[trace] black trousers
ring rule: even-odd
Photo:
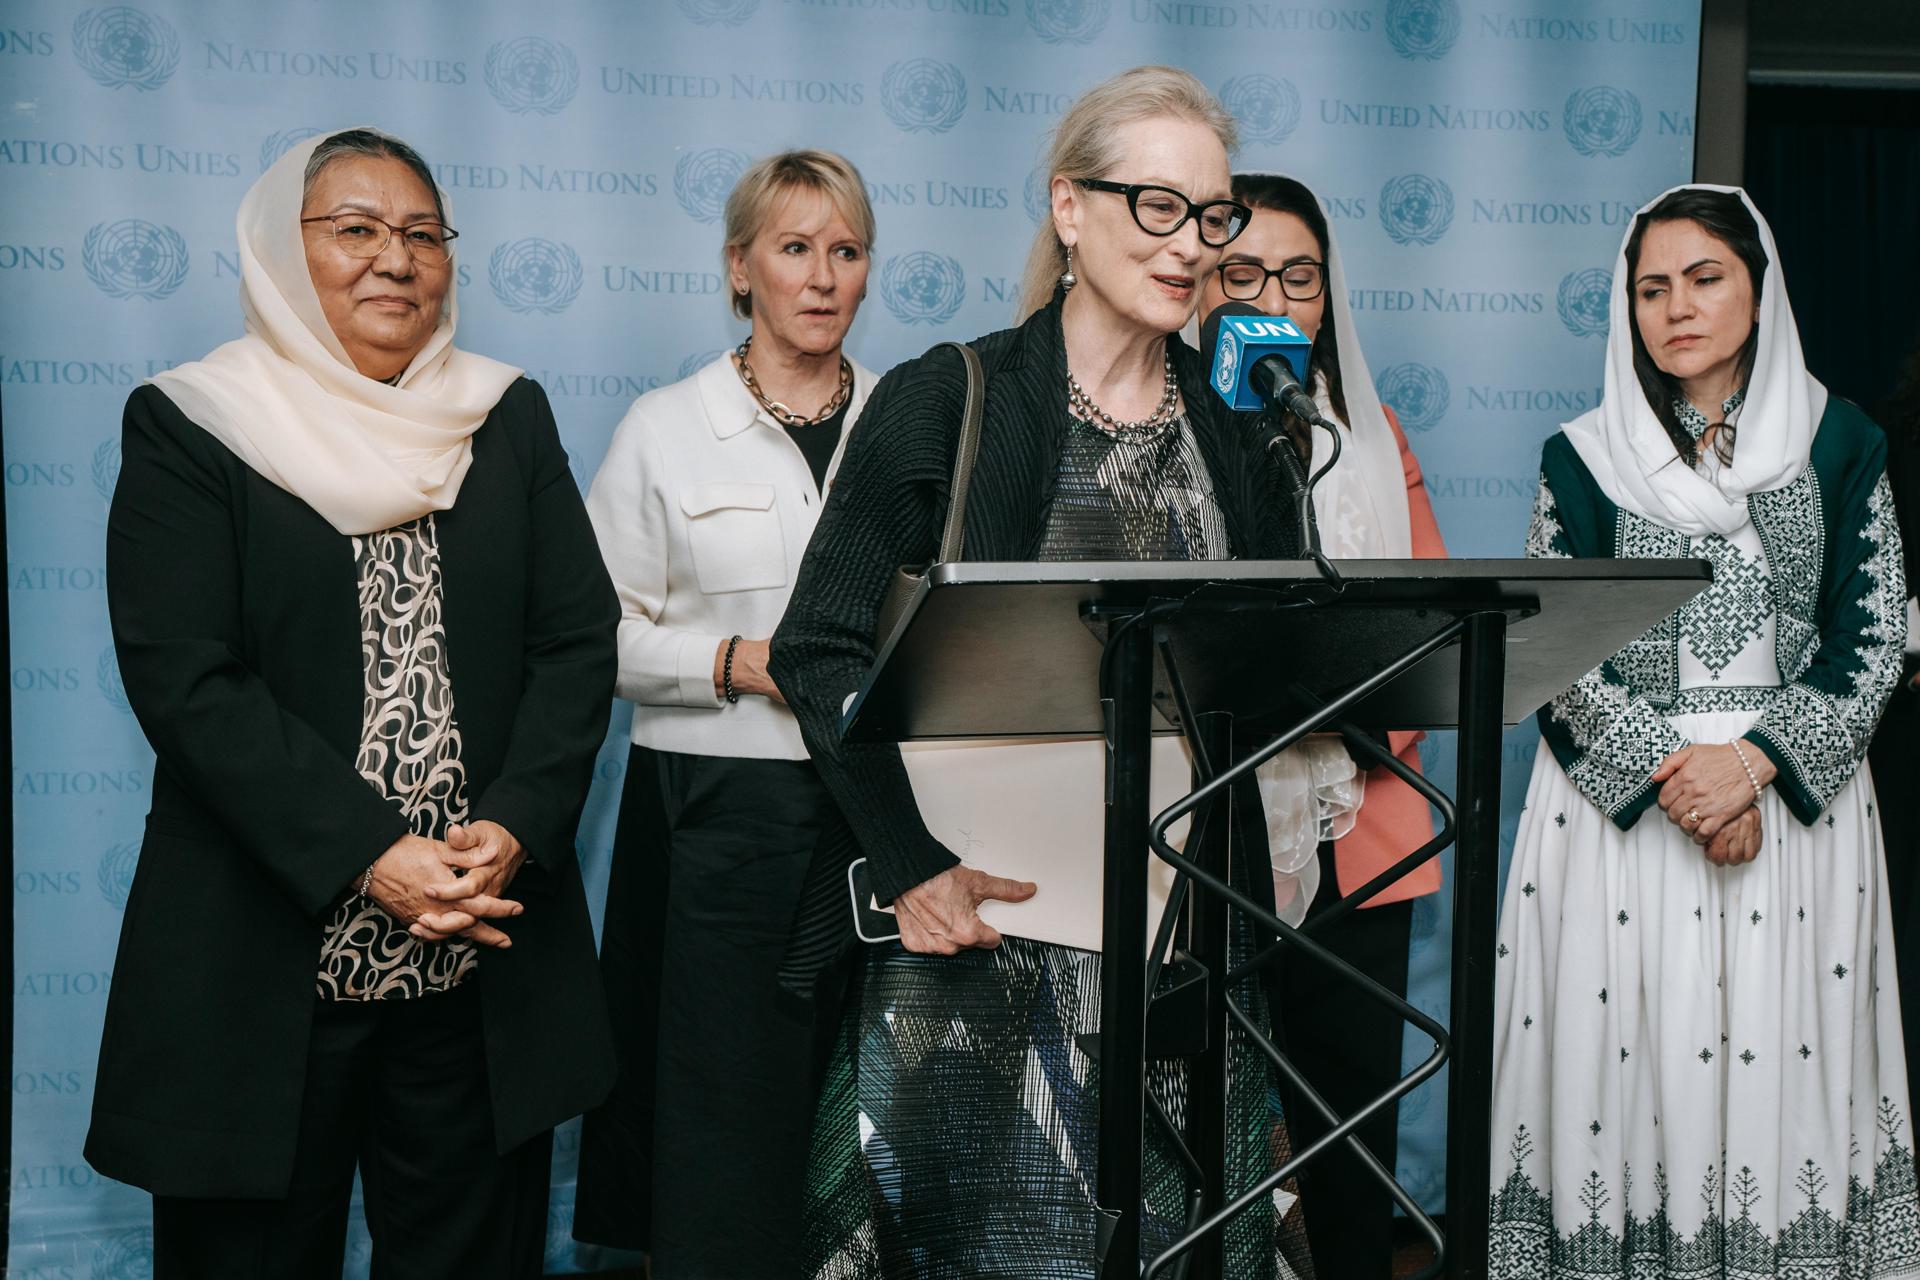
[[[583,1134],[575,1233],[582,1240],[649,1249],[655,1280],[785,1280],[797,1276],[813,1100],[813,1023],[779,1000],[776,978],[813,847],[833,805],[810,762],[704,756],[635,750],[623,798],[613,873],[632,886],[664,886],[664,908],[610,887],[602,957],[622,1059],[622,1077],[610,1101],[588,1117]],[[626,804],[635,789],[655,796],[657,815]],[[654,862],[622,868],[627,857]],[[635,998],[624,1008],[618,992]]]
[[[154,1280],[338,1280],[342,1270],[350,1196],[356,1165],[361,1174],[374,1280],[521,1280],[542,1275],[551,1153],[550,1134],[501,1156],[495,1152],[477,992],[470,986],[411,1000],[318,1003],[308,1057],[306,1085],[292,1183],[286,1196],[276,1200],[154,1197]]]
[[[1339,1116],[1347,1117],[1391,1085],[1400,1073],[1404,1023],[1323,968],[1293,955],[1283,964],[1278,1021],[1289,1057]],[[1317,1276],[1324,1280],[1385,1280],[1393,1274],[1393,1203],[1388,1193],[1342,1143],[1317,1157],[1300,1176],[1307,1234]],[[1402,998],[1406,994],[1412,903],[1403,902],[1356,910],[1315,939],[1326,948]],[[1390,1173],[1397,1153],[1397,1107],[1388,1107],[1356,1132]],[[1303,1100],[1288,1097],[1286,1113],[1293,1149],[1298,1152],[1329,1129]],[[1340,897],[1330,842],[1320,849],[1321,882],[1307,919]]]

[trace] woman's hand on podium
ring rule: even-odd
[[[978,907],[987,900],[1024,902],[1036,893],[1037,885],[996,876],[958,864],[900,895],[894,903],[902,945],[912,953],[953,955],[966,948],[993,949],[1001,943],[1001,935],[979,917]]]

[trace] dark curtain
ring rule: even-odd
[[[1833,391],[1870,410],[1891,395],[1901,359],[1920,337],[1920,90],[1868,90],[1758,85],[1749,90],[1744,184],[1775,233],[1809,369]]]

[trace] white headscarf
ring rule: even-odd
[[[1693,189],[1736,194],[1754,217],[1768,262],[1759,299],[1757,351],[1740,414],[1733,462],[1723,468],[1695,469],[1680,459],[1634,374],[1626,243],[1633,236],[1631,223],[1618,256],[1609,302],[1609,332],[1602,401],[1595,409],[1564,426],[1564,431],[1606,496],[1621,508],[1691,536],[1734,533],[1748,521],[1747,496],[1790,484],[1807,465],[1812,439],[1827,402],[1827,389],[1808,373],[1786,291],[1780,257],[1768,224],[1741,188],[1688,183],[1664,193],[1639,211],[1642,215],[1674,191]],[[1699,406],[1711,415],[1718,406]]]
[[[383,530],[452,506],[471,461],[470,437],[522,370],[453,347],[457,311],[453,278],[449,282],[439,324],[393,386],[359,373],[326,320],[308,270],[300,219],[307,161],[326,134],[296,144],[261,176],[241,202],[236,222],[246,336],[218,348],[202,360],[177,367],[151,379],[188,418],[217,438],[261,476],[306,502],[344,535]]]
[[[1325,296],[1330,300],[1328,318],[1336,335],[1338,372],[1348,412],[1344,422],[1333,410],[1325,378],[1317,378],[1312,391],[1324,417],[1345,427],[1340,461],[1313,489],[1315,516],[1325,554],[1334,559],[1373,558],[1407,559],[1412,555],[1405,475],[1397,443],[1364,358],[1352,312],[1341,253],[1323,204],[1320,211],[1327,227]],[[1331,445],[1323,429],[1311,431],[1313,456],[1309,464],[1309,474],[1324,464]]]

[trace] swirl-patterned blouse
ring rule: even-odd
[[[402,810],[414,835],[443,840],[448,824],[464,821],[468,812],[466,777],[461,758],[461,736],[454,712],[444,629],[442,577],[432,514],[405,524],[351,539],[357,570],[364,685],[363,728],[355,765],[366,780]],[[338,905],[324,928],[316,986],[323,1000],[367,1000],[407,998],[455,987],[471,973],[479,960],[474,944],[428,942],[410,936],[405,925],[355,890]]]

